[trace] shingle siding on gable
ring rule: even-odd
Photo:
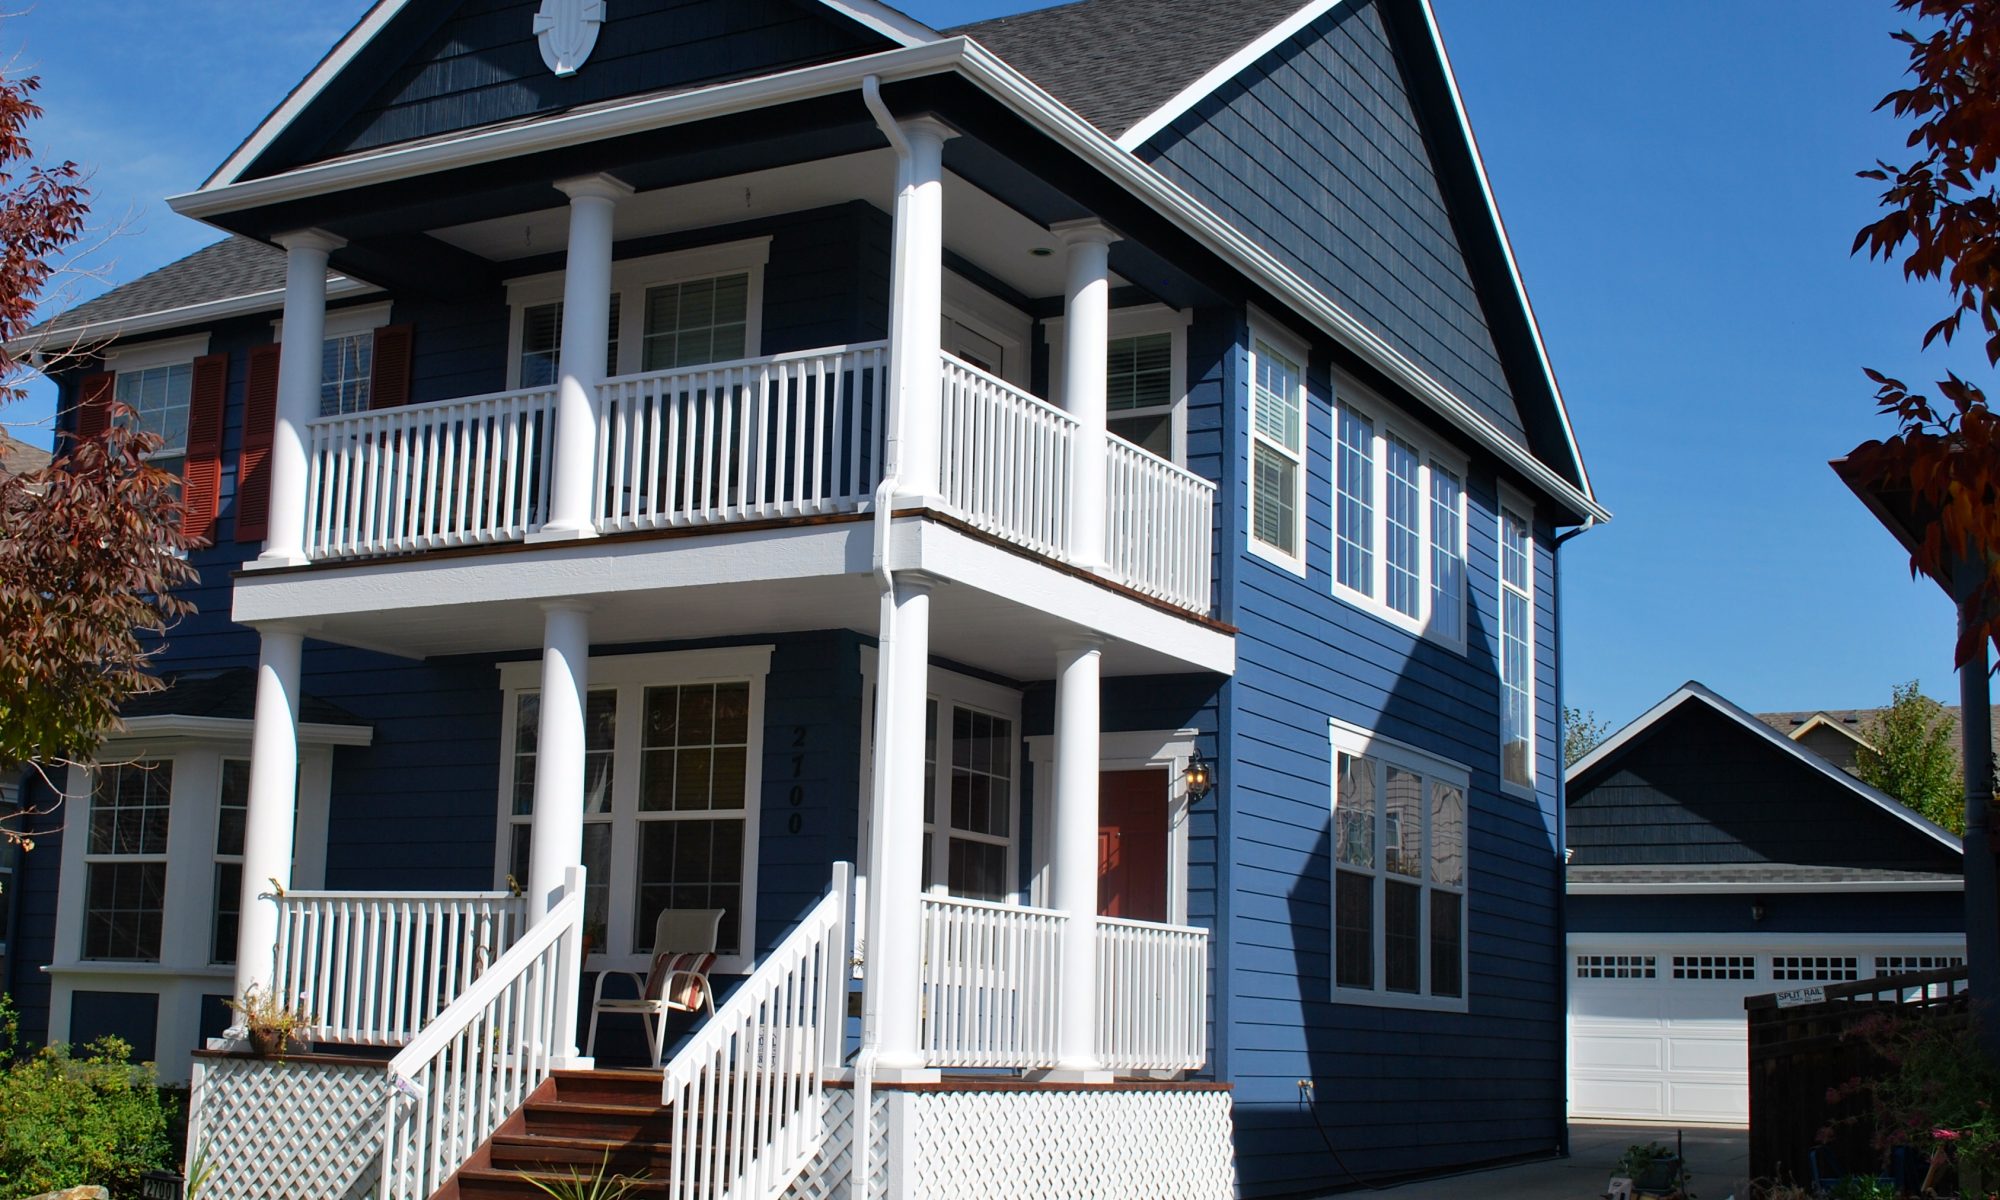
[[[1528,438],[1449,213],[1393,43],[1375,3],[1337,6],[1176,120],[1138,153],[1300,273],[1523,446]]]
[[[540,0],[468,0],[402,64],[394,68],[378,91],[351,114],[342,114],[320,155],[329,156],[586,105],[619,97],[744,77],[886,49],[887,40],[826,12],[820,5],[789,0],[665,0],[613,3],[586,69],[569,78],[557,78],[544,63],[531,25]]]

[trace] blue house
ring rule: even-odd
[[[1594,497],[1425,0],[1090,0],[941,32],[864,0],[382,0],[207,181],[171,204],[229,236],[52,322],[40,336],[97,355],[63,380],[65,437],[135,420],[163,433],[197,531],[198,612],[168,637],[165,690],[136,702],[98,765],[68,775],[65,826],[25,859],[9,986],[35,1034],[72,1041],[116,1031],[193,1087],[192,1147],[217,1163],[216,1196],[514,1196],[520,1171],[610,1160],[650,1172],[649,1195],[814,1196],[892,1181],[902,1195],[1288,1196],[1553,1151],[1564,1138],[1564,1019],[1557,603],[1561,533],[1608,518]],[[605,1015],[599,1054],[585,1032],[605,972],[647,972],[688,914],[714,912],[716,1008],[670,1019],[659,1066],[631,1020]],[[255,989],[307,1010],[313,1050],[278,1065],[249,1053],[220,1001]]]

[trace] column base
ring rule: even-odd
[[[900,1067],[878,1066],[873,1072],[873,1081],[878,1084],[927,1084],[939,1082],[940,1073],[937,1069],[926,1067]]]
[[[254,559],[243,563],[242,570],[257,570],[310,565],[311,560],[301,553],[273,552],[265,552]]]
[[[1099,1067],[1080,1068],[1072,1067],[1059,1067],[1028,1073],[1027,1078],[1037,1082],[1057,1083],[1110,1084],[1115,1081],[1115,1072]]]
[[[595,1069],[595,1058],[579,1055],[555,1056],[551,1058],[551,1069],[567,1071],[589,1071]]]
[[[526,535],[523,540],[525,544],[534,544],[583,540],[595,538],[599,535],[594,528],[584,527],[547,525],[541,529]]]

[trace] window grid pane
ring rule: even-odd
[[[373,331],[365,331],[357,334],[329,337],[323,343],[320,413],[322,417],[365,411],[370,407],[373,352]]]
[[[1500,602],[1501,717],[1502,775],[1506,782],[1531,787],[1534,781],[1532,676],[1533,668],[1532,596],[1528,585],[1532,545],[1528,524],[1512,511],[1503,508],[1501,516],[1502,584]]]
[[[1430,532],[1432,567],[1431,594],[1432,598],[1431,627],[1454,640],[1463,636],[1464,559],[1461,528],[1463,504],[1462,486],[1456,475],[1440,469],[1433,463],[1430,474],[1431,492],[1431,525]]]
[[[1298,367],[1260,341],[1256,343],[1252,398],[1253,417],[1251,533],[1257,541],[1295,558],[1303,555],[1298,527],[1304,425],[1302,389]]]
[[[1254,447],[1254,532],[1257,539],[1287,554],[1297,555],[1297,514],[1294,502],[1299,465],[1268,445],[1260,443]]]
[[[642,344],[643,370],[652,371],[736,359],[747,355],[748,273],[737,274],[652,287],[646,293]]]
[[[93,855],[166,855],[173,772],[171,759],[102,766],[97,772],[93,792],[88,852]]]
[[[749,683],[739,682],[646,687],[643,704],[637,847],[637,883],[634,950],[651,952],[658,913],[667,909],[725,909],[718,935],[718,951],[727,955],[747,952],[750,935],[740,923],[748,797]],[[609,841],[602,852],[608,868]]]
[[[1389,437],[1386,441],[1385,462],[1387,479],[1385,500],[1386,534],[1385,540],[1386,600],[1391,608],[1410,617],[1419,616],[1421,601],[1421,514],[1420,459],[1415,449],[1397,438]]]
[[[1132,337],[1110,339],[1108,346],[1107,379],[1107,408],[1111,413],[1170,406],[1175,398],[1171,395],[1172,337],[1171,333],[1156,333]]]
[[[179,458],[185,455],[192,379],[192,362],[121,372],[117,375],[114,390],[116,401],[132,410],[131,415],[123,419],[139,430],[158,435],[162,442],[152,455],[154,459]]]
[[[1373,551],[1374,504],[1373,500],[1374,440],[1373,424],[1364,416],[1343,405],[1338,414],[1336,545],[1337,580],[1342,585],[1372,596],[1374,568]]]

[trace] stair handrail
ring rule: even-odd
[[[386,1064],[389,1091],[385,1108],[377,1190],[378,1200],[419,1200],[432,1195],[553,1071],[573,1057],[581,962],[585,869],[579,866],[565,871],[561,899]]]
[[[836,862],[829,891],[716,1010],[665,1067],[661,1103],[671,1110],[671,1165],[665,1182],[672,1200],[772,1200],[783,1193],[827,1139],[825,1082],[840,1068],[844,1047],[847,990],[851,963],[848,941],[852,865]]]

